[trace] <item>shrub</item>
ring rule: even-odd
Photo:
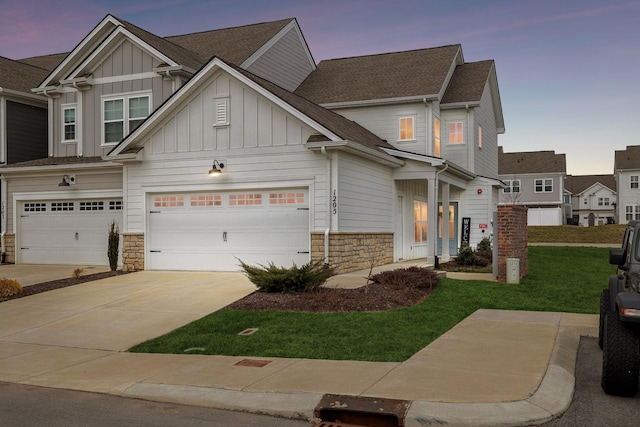
[[[5,278],[0,278],[0,298],[5,298],[13,296],[21,293],[23,289],[21,284],[17,280]]]
[[[268,292],[272,293],[277,292],[283,293],[300,292],[308,292],[318,288],[330,277],[334,274],[334,270],[330,267],[324,265],[322,261],[311,262],[299,267],[294,264],[291,268],[279,267],[272,263],[267,266],[251,266],[239,260],[241,266],[250,281],[255,284],[260,292]]]
[[[84,269],[82,268],[78,268],[74,269],[72,274],[72,278],[77,279],[78,279],[83,275],[84,271]]]
[[[111,271],[116,271],[117,269],[119,249],[119,229],[118,225],[114,219],[109,226],[108,239],[108,258]]]
[[[485,237],[478,243],[477,247],[477,251],[480,252],[484,252],[486,251],[491,252],[491,240],[487,237]]]
[[[456,257],[456,263],[459,265],[468,265],[466,266],[476,265],[477,257],[475,251],[467,243],[461,246]]]
[[[412,286],[422,288],[434,288],[438,282],[440,278],[437,272],[430,268],[414,266],[403,269],[403,268],[385,271],[376,274],[371,277],[371,280],[375,283],[393,286]]]
[[[476,253],[477,259],[476,264],[483,267],[491,264],[493,258],[493,254],[491,246],[491,242],[490,239],[485,237],[478,243]]]

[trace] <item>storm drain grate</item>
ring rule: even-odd
[[[410,405],[409,401],[379,398],[325,394],[313,413],[321,422],[313,427],[400,427],[404,426],[405,417]]]
[[[271,363],[273,361],[266,360],[244,359],[234,364],[237,366],[252,367],[263,367]]]

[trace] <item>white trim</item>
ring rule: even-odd
[[[6,111],[7,107],[6,98],[4,97],[0,97],[0,163],[5,163],[7,160],[7,137],[6,116],[7,112]]]
[[[408,114],[406,115],[397,115],[398,121],[398,131],[397,135],[398,137],[397,141],[401,143],[412,142],[417,142],[416,131],[417,114]],[[411,138],[402,138],[402,120],[408,120],[411,119]]]
[[[160,77],[159,73],[153,72],[146,72],[142,73],[124,75],[107,77],[93,78],[89,79],[89,82],[93,85],[98,85],[112,83],[116,83],[135,80],[148,79]]]
[[[151,115],[153,111],[153,94],[152,90],[145,90],[143,91],[122,93],[103,95],[100,96],[100,103],[101,147],[111,147],[115,146],[130,133],[129,124],[130,120],[129,113],[129,103],[130,99],[148,97],[149,101],[148,108],[148,113],[145,119]],[[104,106],[106,101],[123,100],[123,116],[122,120],[123,124],[123,135],[121,140],[116,142],[105,142],[105,129]]]
[[[77,135],[78,127],[78,119],[77,121],[78,113],[78,103],[66,103],[66,104],[60,104],[61,114],[60,120],[61,124],[61,144],[67,144],[76,143],[78,139]],[[66,125],[65,118],[65,111],[74,109],[74,139],[65,139],[66,134],[65,129]]]

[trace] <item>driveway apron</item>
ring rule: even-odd
[[[97,350],[124,351],[136,344],[169,332],[221,308],[252,292],[255,288],[242,273],[142,271],[86,283],[0,303],[0,342],[43,345]]]

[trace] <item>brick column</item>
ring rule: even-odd
[[[124,271],[135,271],[144,270],[144,233],[123,233],[122,256]]]
[[[506,262],[506,258],[517,258],[520,260],[519,265],[519,274],[522,279],[528,272],[527,230],[527,208],[522,206],[507,205],[505,206],[498,206],[498,228],[497,232],[498,236],[498,281],[502,282],[506,282],[507,269]]]
[[[16,235],[7,233],[4,238],[5,243],[6,263],[15,263],[15,236]]]

